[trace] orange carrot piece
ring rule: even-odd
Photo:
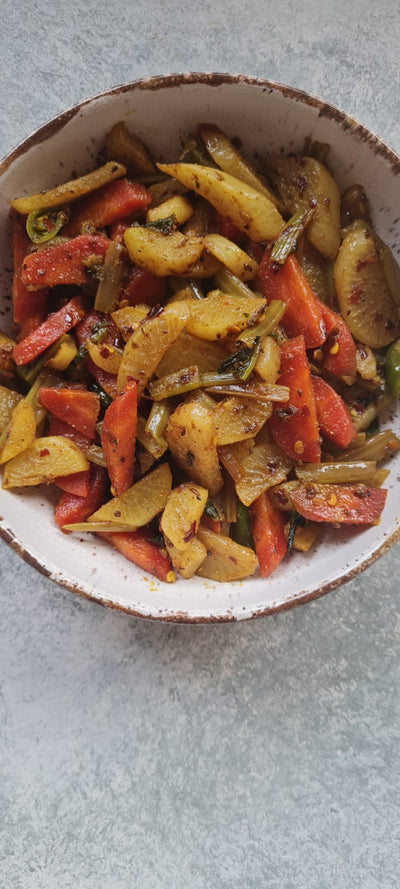
[[[320,484],[309,483],[301,484],[290,494],[294,507],[299,514],[310,521],[347,524],[372,524],[378,521],[384,507],[387,495],[387,490],[380,488],[369,488],[362,484],[354,485]]]
[[[90,468],[68,476],[61,476],[54,479],[54,484],[65,492],[71,494],[81,497],[85,497],[88,495],[90,488]]]
[[[78,297],[74,297],[56,312],[49,315],[46,320],[33,330],[22,340],[15,346],[13,352],[15,363],[20,366],[28,364],[41,354],[60,337],[76,326],[83,317],[85,312],[81,299]]]
[[[349,376],[351,377],[356,375],[356,347],[351,333],[344,319],[338,314],[321,302],[320,304],[323,317],[327,332],[327,338],[322,348],[323,355],[322,364],[326,371],[336,376]]]
[[[64,525],[81,522],[85,522],[88,517],[101,506],[107,495],[108,484],[107,471],[102,467],[92,465],[90,469],[90,481],[88,494],[84,497],[78,496],[74,494],[66,492],[63,493],[55,509],[55,521],[58,527],[63,530]]]
[[[96,425],[100,409],[100,400],[97,394],[83,389],[69,388],[60,388],[40,387],[38,394],[38,400],[43,407],[58,418],[65,421],[93,441],[96,435]]]
[[[133,484],[137,417],[137,394],[136,383],[132,383],[129,387],[120,394],[108,407],[105,412],[101,432],[101,443],[111,483],[111,490],[114,495],[119,496]]]
[[[322,435],[334,442],[339,447],[346,448],[354,439],[356,435],[356,431],[352,422],[349,410],[341,397],[326,381],[321,378],[313,375],[311,379],[315,401],[317,414],[317,418]]]
[[[176,578],[169,558],[165,551],[159,547],[152,536],[151,531],[144,527],[135,531],[129,532],[123,532],[99,533],[99,536],[111,543],[124,557],[149,573],[155,576],[162,581],[167,582],[172,582]]]
[[[22,283],[28,287],[36,288],[45,286],[52,287],[62,284],[83,286],[90,278],[88,271],[83,262],[91,257],[99,257],[102,263],[110,240],[101,234],[91,234],[89,235],[80,235],[56,246],[51,246],[44,250],[38,251],[27,255],[22,263],[21,276]]]
[[[277,383],[289,387],[289,399],[286,403],[274,406],[274,410],[269,423],[273,438],[286,454],[298,461],[311,462],[320,462],[321,454],[316,408],[311,379],[311,375],[305,347],[304,336],[299,336],[284,342],[281,346],[281,373]]]
[[[326,338],[326,330],[321,306],[314,294],[295,256],[292,253],[281,267],[270,261],[270,251],[267,247],[259,269],[259,276],[264,294],[268,302],[278,299],[287,305],[281,324],[289,337],[304,336],[307,349],[321,346]]]
[[[109,225],[116,223],[138,211],[143,211],[151,201],[151,194],[142,184],[130,181],[125,178],[113,181],[80,200],[74,205],[71,220],[62,232],[70,236],[76,235],[80,232],[82,223],[90,221],[97,230]]]
[[[250,521],[254,544],[259,564],[261,576],[266,577],[270,575],[281,562],[287,551],[287,542],[284,530],[286,521],[286,515],[274,507],[269,499],[268,492],[264,492],[250,505]]]

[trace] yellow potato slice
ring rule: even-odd
[[[158,168],[163,172],[178,180],[204,198],[223,215],[229,217],[240,230],[256,241],[269,240],[276,237],[284,226],[283,218],[270,199],[252,187],[233,176],[220,170],[196,164],[177,163],[175,164],[157,164]]]
[[[201,135],[203,140],[210,155],[218,166],[225,172],[235,177],[250,186],[264,195],[276,206],[280,203],[279,199],[268,186],[264,179],[255,172],[251,166],[242,156],[237,150],[229,139],[222,133],[214,129],[209,129],[206,127],[201,127]]]
[[[214,341],[206,341],[195,336],[184,329],[170,346],[158,365],[156,371],[157,376],[162,377],[179,370],[182,366],[183,360],[190,365],[196,365],[201,373],[216,371],[220,363],[226,356],[226,352],[222,345]]]
[[[114,322],[120,331],[124,340],[127,341],[133,332],[135,330],[136,330],[147,315],[151,307],[143,303],[135,306],[125,306],[112,312],[111,316]]]
[[[124,240],[131,260],[138,266],[160,277],[189,274],[199,258],[203,249],[203,239],[195,236],[189,237],[179,231],[172,231],[169,235],[141,226],[127,228],[124,234]]]
[[[73,337],[69,334],[65,334],[55,354],[45,365],[52,370],[59,372],[63,372],[68,367],[75,357],[77,353],[77,348]]]
[[[167,542],[171,543],[177,550],[184,550],[197,534],[199,524],[208,496],[207,489],[193,483],[184,483],[173,489],[169,496],[160,521],[160,528]]]
[[[228,537],[214,532],[200,525],[198,533],[198,539],[206,547],[207,555],[196,573],[202,577],[218,581],[228,581],[238,580],[253,575],[259,565],[255,552],[250,548],[237,544]]]
[[[0,464],[4,464],[9,460],[21,453],[32,443],[35,437],[36,427],[36,420],[34,411],[32,405],[22,398],[16,405],[13,410],[3,446],[0,453]]]
[[[245,398],[231,397],[217,404],[213,412],[217,438],[217,446],[225,445],[255,437],[272,413],[272,404],[259,402]]]
[[[0,385],[0,432],[4,429],[9,422],[14,408],[23,397],[16,392],[7,388],[7,387]]]
[[[219,462],[216,444],[216,432],[212,412],[204,404],[197,400],[179,404],[171,416],[165,434],[168,444],[175,462],[185,471],[188,476],[208,490],[211,497],[221,488],[223,482]]]
[[[269,166],[275,184],[283,200],[292,215],[297,209],[308,209],[315,206],[315,214],[307,228],[307,237],[316,249],[324,256],[331,259],[335,258],[338,252],[340,244],[340,194],[334,179],[324,165],[314,158],[308,157],[291,156],[274,158]]]
[[[334,276],[340,310],[354,337],[360,342],[372,348],[380,348],[386,346],[399,336],[400,330],[398,308],[388,288],[373,236],[368,228],[355,228],[348,233],[341,246],[334,268]]]
[[[270,383],[275,383],[279,375],[280,367],[280,347],[277,341],[272,337],[268,335],[264,335],[260,339],[258,356],[255,366],[255,370],[264,381]]]
[[[17,198],[10,202],[12,207],[21,214],[26,215],[36,210],[47,209],[70,203],[112,181],[122,177],[126,174],[126,167],[114,161],[110,161],[104,165],[79,178],[71,180],[47,191],[34,194],[24,197]]]
[[[266,307],[266,303],[264,299],[257,297],[239,297],[226,294],[219,290],[212,290],[205,299],[190,303],[190,315],[186,324],[187,331],[201,339],[212,341],[220,340],[232,336],[237,336],[239,332],[256,323]]]
[[[221,446],[218,450],[221,462],[234,481],[237,494],[245,506],[250,506],[257,497],[271,486],[284,481],[294,462],[288,457],[273,443],[265,443],[256,444],[253,438],[230,445]]]
[[[208,252],[210,253],[231,272],[242,281],[249,281],[255,277],[259,264],[236,244],[223,236],[218,234],[210,234],[204,236],[204,245]]]
[[[139,398],[141,396],[149,380],[169,347],[180,334],[186,323],[189,314],[188,303],[180,302],[166,306],[158,315],[144,320],[136,330],[132,333],[125,346],[117,378],[117,386],[118,392],[122,391],[129,380],[136,380]]]
[[[127,525],[133,530],[146,524],[162,511],[167,501],[171,488],[172,477],[168,464],[163,464],[137,482],[121,495],[113,498],[88,517],[88,522],[112,522]]]
[[[174,216],[176,226],[182,225],[190,219],[194,212],[194,208],[188,199],[181,195],[176,195],[170,197],[155,207],[151,207],[147,212],[146,220],[152,222],[168,218]]]
[[[166,543],[166,548],[172,564],[175,570],[177,571],[186,579],[193,577],[196,572],[206,558],[207,550],[204,544],[195,536],[183,550],[179,550],[171,544]]]
[[[3,480],[3,488],[10,488],[22,486],[33,486],[54,481],[57,477],[76,473],[89,468],[89,463],[80,449],[70,440],[62,436],[48,436],[35,439],[24,451],[10,460],[5,466]]]

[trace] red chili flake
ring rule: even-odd
[[[41,457],[45,457],[49,455],[50,453],[50,452],[48,448],[44,448],[39,452],[39,456]]]
[[[356,284],[353,288],[349,296],[349,300],[350,304],[355,305],[357,305],[362,299],[362,292],[360,284]]]
[[[186,543],[193,539],[195,535],[196,531],[196,525],[195,521],[193,521],[190,526],[188,530],[184,535],[184,540]]]

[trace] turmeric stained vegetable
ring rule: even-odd
[[[342,197],[320,151],[317,157],[279,156],[266,164],[272,186],[235,145],[234,136],[205,123],[185,140],[177,163],[156,163],[143,141],[119,121],[105,137],[106,164],[80,177],[12,201],[14,337],[0,333],[0,455],[4,488],[54,484],[59,493],[53,518],[61,533],[96,534],[129,561],[166,583],[197,576],[214,582],[237,582],[256,574],[265,579],[289,558],[311,558],[324,523],[366,525],[378,522],[385,504],[387,468],[379,465],[400,448],[400,441],[391,430],[369,427],[378,421],[383,389],[393,399],[400,394],[400,273],[393,256],[374,231],[362,185],[348,188]]]

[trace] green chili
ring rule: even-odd
[[[28,216],[26,222],[26,231],[31,241],[35,244],[40,244],[49,241],[56,236],[69,219],[69,213],[64,209],[56,209],[44,210],[42,209],[31,212]]]
[[[238,497],[236,511],[237,515],[236,522],[231,525],[231,533],[235,542],[243,546],[254,549],[254,543],[251,528],[249,508],[244,505]]]

